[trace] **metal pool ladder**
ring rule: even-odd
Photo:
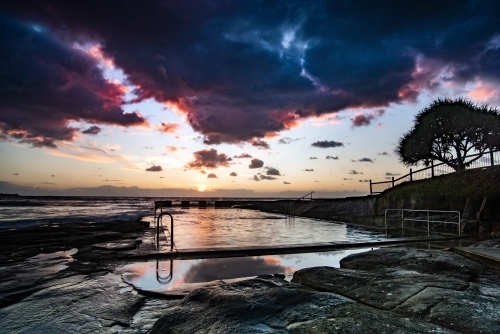
[[[156,249],[159,250],[159,245],[160,229],[160,225],[163,227],[162,223],[161,225],[162,218],[165,214],[166,215],[170,216],[170,229],[166,228],[168,229],[166,230],[170,232],[170,251],[172,251],[174,247],[175,243],[174,242],[174,222],[173,218],[171,214],[167,212],[163,212],[157,217],[156,234]]]

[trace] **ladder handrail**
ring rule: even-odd
[[[312,191],[311,192],[299,198],[298,198],[291,202],[286,204],[285,207],[285,215],[288,215],[288,212],[286,211],[289,211],[290,216],[291,214],[291,209],[293,204],[298,201],[303,199],[304,198],[309,195],[311,195],[311,201],[312,199],[312,194],[316,192]],[[288,207],[288,210],[287,209]]]
[[[159,243],[160,223],[160,219],[163,215],[167,215],[170,216],[171,220],[170,236],[171,242],[170,244],[172,252],[174,245],[174,229],[173,218],[171,214],[167,212],[163,212],[157,217],[157,221],[156,240],[156,245],[157,251],[159,248]]]

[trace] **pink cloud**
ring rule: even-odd
[[[475,87],[470,90],[467,95],[474,100],[478,102],[485,103],[489,103],[500,104],[500,88],[491,83],[484,82],[482,81],[478,81],[475,86]]]

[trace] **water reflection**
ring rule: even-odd
[[[228,279],[240,277],[245,277],[256,276],[262,274],[269,274],[289,272],[294,269],[280,265],[280,260],[270,256],[265,256],[263,257],[227,258],[211,259],[206,259],[191,266],[189,270],[184,277],[184,283],[190,283],[203,282]]]
[[[242,277],[251,277],[266,274],[284,273],[288,279],[292,278],[293,272],[299,269],[317,266],[324,266],[339,267],[339,260],[351,254],[367,251],[368,249],[359,249],[329,252],[277,255],[246,257],[218,258],[191,260],[177,260],[142,262],[130,264],[121,268],[123,280],[141,290],[158,291],[173,290],[183,284],[206,282],[217,280],[224,280]]]
[[[385,233],[352,229],[343,224],[302,217],[297,217],[288,220],[284,215],[272,214],[251,210],[229,209],[218,209],[208,208],[204,210],[176,210],[174,215],[175,237],[175,243],[178,249],[221,247],[233,247],[283,245],[328,242],[339,242],[348,241],[353,242],[382,240],[386,239]]]
[[[161,284],[167,284],[171,282],[173,278],[173,260],[167,261],[158,261],[157,259],[156,264],[156,275],[157,281]],[[168,271],[168,275],[165,276],[164,272],[168,270],[161,268],[160,263],[164,264],[164,262],[166,262],[170,264],[170,270]]]

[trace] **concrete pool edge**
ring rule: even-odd
[[[235,247],[200,248],[182,249],[178,249],[171,251],[151,251],[146,254],[129,253],[126,257],[127,260],[169,259],[197,259],[223,257],[262,256],[263,255],[294,254],[300,253],[321,252],[351,249],[390,246],[412,243],[426,242],[445,241],[469,238],[466,234],[459,236],[442,236],[394,238],[390,240],[351,243],[347,242],[330,242],[306,244],[277,245],[269,246]]]

